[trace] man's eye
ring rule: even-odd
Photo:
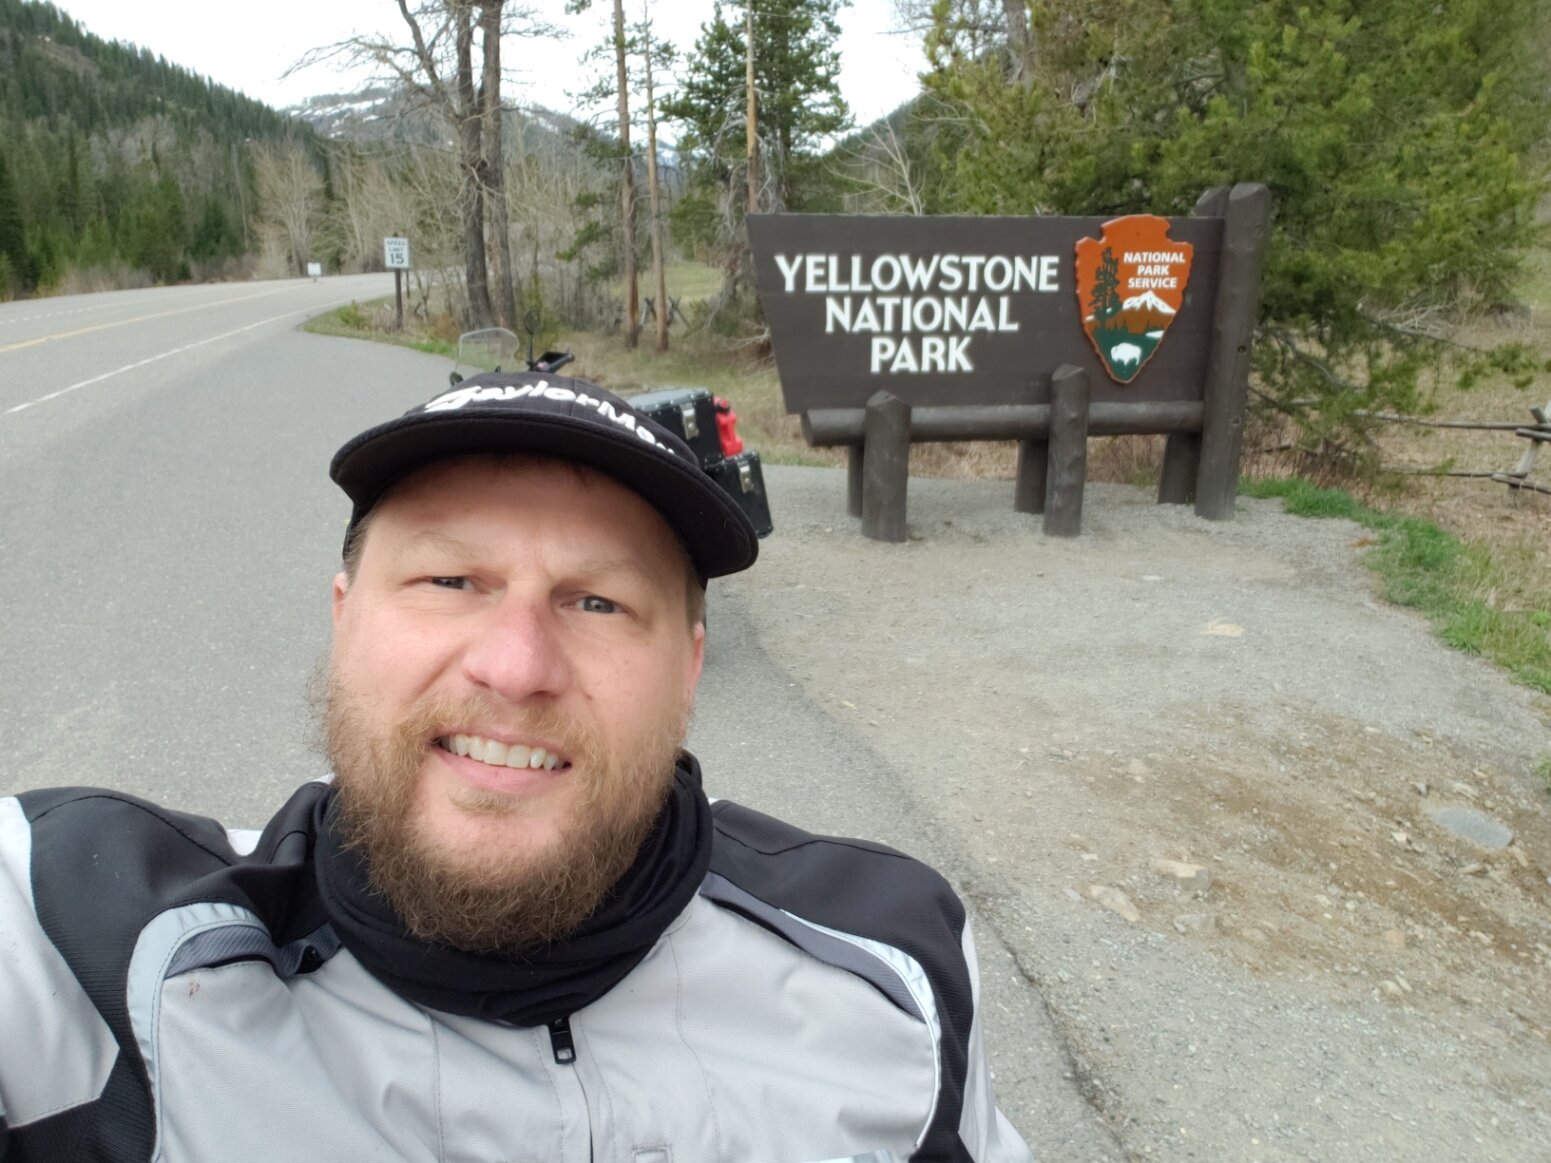
[[[607,599],[594,595],[590,595],[581,599],[577,606],[585,612],[607,614],[616,613],[618,608],[615,603]]]
[[[470,582],[468,578],[459,576],[449,576],[445,577],[432,577],[428,580],[434,586],[451,589],[460,590],[469,588]]]

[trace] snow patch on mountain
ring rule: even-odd
[[[1139,295],[1127,298],[1123,301],[1122,310],[1128,312],[1136,310],[1149,310],[1172,316],[1176,310],[1150,290]]]

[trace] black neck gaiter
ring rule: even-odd
[[[711,857],[712,819],[696,760],[685,751],[680,758],[666,804],[636,859],[588,920],[572,936],[516,957],[470,953],[445,945],[423,941],[407,932],[387,901],[371,888],[364,858],[339,840],[337,795],[322,797],[315,808],[317,882],[327,915],[346,948],[379,980],[406,999],[440,1011],[527,1026],[544,1024],[568,1015],[603,996],[642,961],[669,924],[684,910],[700,887]]]

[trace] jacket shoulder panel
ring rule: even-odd
[[[31,829],[18,799],[0,799],[0,966],[0,1049],[0,1093],[0,1121],[13,1129],[41,1122],[99,1098],[118,1053],[111,1031],[39,923],[34,912],[31,873],[33,850]]]
[[[967,982],[968,973],[961,950],[966,911],[945,879],[929,866],[891,848],[863,840],[816,835],[756,811],[721,800],[713,806],[715,833],[710,871],[763,902],[816,923],[901,948]]]
[[[68,788],[22,793],[16,800],[27,826],[31,847],[29,884],[36,923],[113,1039],[112,1067],[97,1099],[36,1124],[43,1139],[56,1143],[71,1139],[92,1143],[93,1158],[149,1159],[155,1147],[155,1118],[150,1081],[131,1013],[131,961],[144,931],[154,918],[189,902],[217,902],[253,913],[253,923],[278,931],[287,942],[293,931],[316,927],[319,911],[306,858],[311,848],[307,824],[313,802],[326,788],[310,784],[296,793],[264,830],[249,856],[239,856],[222,824],[205,817],[173,811],[123,793],[87,788]]]
[[[816,835],[740,805],[721,800],[713,805],[715,836],[707,890],[713,900],[724,882],[773,910],[793,915],[842,939],[863,938],[857,945],[889,966],[917,1002],[937,1041],[940,1065],[938,1095],[916,1159],[953,1160],[968,1158],[959,1135],[975,1011],[973,976],[964,954],[965,909],[945,879],[930,867],[889,847],[865,841]],[[790,926],[776,927],[771,916],[724,899],[723,903],[799,945]]]

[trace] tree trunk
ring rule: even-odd
[[[466,289],[468,296],[468,324],[475,328],[488,326],[493,314],[490,301],[484,233],[484,199],[485,179],[481,135],[482,121],[473,81],[472,48],[473,33],[471,0],[452,0],[456,57],[456,96],[454,110],[458,134],[460,167],[462,174],[462,208]]]
[[[1026,7],[1026,0],[1002,0],[1007,29],[1009,57],[1010,55],[1008,82],[1020,85],[1026,89],[1032,87],[1035,71],[1035,45]]]
[[[653,270],[657,298],[656,321],[657,338],[656,345],[658,351],[668,351],[669,301],[667,297],[657,151],[656,124],[650,19],[648,12],[644,25],[644,53],[648,142],[648,178],[651,224],[651,235]]]
[[[621,208],[621,245],[624,285],[624,335],[626,349],[635,349],[639,338],[639,306],[635,254],[635,195],[633,159],[631,155],[623,0],[614,0],[614,39],[617,71],[619,134],[622,157]]]
[[[481,27],[483,43],[483,68],[481,86],[483,133],[488,223],[495,245],[492,267],[494,286],[492,293],[496,317],[501,326],[515,331],[516,311],[504,158],[504,121],[501,104],[501,36],[503,0],[485,0],[481,6]]]
[[[758,209],[757,156],[757,105],[755,85],[754,46],[754,17],[753,0],[746,0],[746,50],[745,55],[746,77],[746,160],[747,182],[747,213],[756,213]]]

